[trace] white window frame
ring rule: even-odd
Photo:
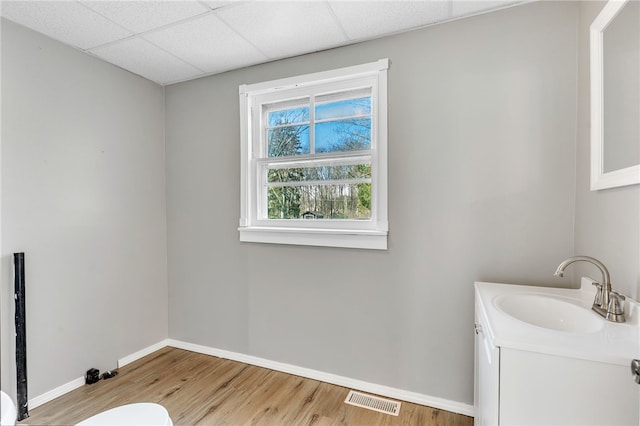
[[[239,225],[240,241],[250,242],[373,249],[387,250],[388,228],[387,203],[387,72],[389,65],[389,59],[382,59],[375,62],[328,71],[241,86],[239,88],[241,135],[241,207]],[[371,87],[372,110],[371,147],[364,155],[371,163],[371,218],[367,220],[355,220],[261,219],[260,187],[265,182],[259,172],[264,155],[264,145],[261,140],[262,105],[303,96],[309,94]],[[344,153],[345,159],[355,158],[364,154],[357,151]]]

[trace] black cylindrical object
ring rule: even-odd
[[[14,253],[15,298],[15,320],[16,342],[16,360],[17,382],[17,402],[18,420],[21,421],[28,417],[27,376],[26,341],[26,319],[25,296],[25,276],[24,253]]]

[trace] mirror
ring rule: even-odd
[[[625,0],[610,0],[605,6],[591,26],[590,32],[591,52],[591,191],[640,183],[640,2]]]

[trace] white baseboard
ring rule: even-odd
[[[118,368],[122,367],[141,358],[150,354],[169,345],[169,338],[159,342],[148,347],[142,349],[132,354],[118,360],[117,364]]]
[[[291,374],[375,394],[444,410],[469,416],[474,416],[474,410],[472,405],[467,404],[391,387],[368,382],[297,366],[239,353],[213,348],[172,339],[167,339],[167,346],[173,347],[241,362]]]
[[[28,401],[28,405],[29,409],[33,409],[84,385],[85,383],[85,376],[78,378],[33,398]],[[118,368],[128,364],[134,361],[152,353],[169,345],[167,339],[157,343],[118,360]]]
[[[28,401],[28,408],[33,409],[69,392],[82,386],[85,384],[85,376],[73,380],[69,382],[40,395],[33,398]]]
[[[119,368],[167,346],[241,362],[286,373],[362,391],[444,410],[469,416],[474,416],[474,410],[472,405],[462,403],[382,385],[372,383],[311,369],[274,361],[258,357],[190,343],[172,339],[166,339],[118,360]],[[35,408],[60,396],[84,385],[85,377],[81,377],[29,400],[29,408]]]

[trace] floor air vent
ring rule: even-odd
[[[351,390],[344,402],[348,404],[396,416],[400,415],[399,414],[401,403],[394,401],[385,399],[378,397],[365,394]]]

